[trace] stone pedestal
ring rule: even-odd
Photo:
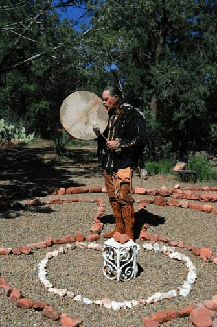
[[[138,272],[138,266],[136,260],[138,251],[136,243],[131,240],[123,244],[117,242],[112,238],[104,243],[103,254],[104,262],[104,266],[103,270],[104,274],[107,278],[112,280],[116,279],[119,281],[124,281],[129,280],[135,278]]]

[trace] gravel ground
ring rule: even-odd
[[[41,196],[53,187],[84,186],[103,186],[102,171],[98,170],[95,160],[81,164],[78,159],[83,155],[95,154],[95,144],[91,147],[73,150],[71,160],[60,161],[53,153],[49,145],[37,143],[29,148],[23,147],[4,148],[1,155],[0,172],[0,247],[15,247],[41,241],[48,235],[54,238],[81,233],[88,236],[96,210],[96,203],[76,203],[36,207],[24,207],[23,204],[28,200],[36,197],[45,200],[55,197],[51,195]],[[23,295],[34,301],[45,301],[62,313],[66,312],[72,315],[80,316],[83,320],[82,327],[105,327],[109,326],[120,327],[143,326],[143,318],[152,314],[157,311],[172,308],[183,308],[192,303],[199,304],[217,294],[217,268],[215,264],[204,262],[187,250],[177,248],[177,251],[183,253],[189,257],[197,268],[197,279],[189,296],[166,300],[144,307],[140,305],[131,309],[116,311],[76,302],[68,297],[62,297],[49,293],[40,282],[37,276],[38,272],[37,265],[45,257],[46,253],[60,247],[56,245],[51,248],[36,250],[30,255],[12,255],[0,257],[0,277],[4,277],[11,286],[21,289]],[[137,260],[140,266],[140,275],[133,280],[125,282],[111,281],[104,277],[102,270],[103,264],[102,252],[93,250],[75,248],[50,260],[47,268],[48,278],[57,288],[66,288],[93,300],[107,298],[118,301],[122,301],[142,298],[146,299],[156,292],[165,292],[180,286],[186,278],[187,270],[183,263],[169,258],[160,253],[139,251]],[[182,241],[186,244],[197,247],[209,247],[217,256],[216,233],[216,216],[188,209],[150,205],[145,210],[138,212],[138,208],[135,203],[137,228],[147,221],[150,225],[149,233],[161,235],[176,241]],[[4,294],[0,294],[0,306],[1,310],[0,327],[40,327],[61,326],[60,322],[52,322],[33,309],[25,310],[18,308],[7,300]],[[133,182],[136,187],[152,188],[164,186],[171,187],[178,183],[175,176],[164,177],[149,176],[147,180],[140,179],[136,173]],[[79,194],[72,197],[93,199],[100,198],[104,199],[106,204],[106,210],[102,220],[105,224],[101,235],[114,228],[114,223],[106,194]],[[182,327],[193,326],[188,318],[182,318],[164,324],[165,327]],[[145,197],[141,195],[134,195],[135,201]],[[104,245],[103,236],[97,243]],[[187,183],[180,183],[181,186],[192,186]],[[136,244],[143,244],[137,237]],[[197,183],[198,186],[204,186],[208,184]]]

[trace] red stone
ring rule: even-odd
[[[18,255],[22,253],[21,252],[19,248],[14,248],[16,249],[12,249],[12,252],[14,255]]]
[[[103,228],[103,224],[101,223],[94,223],[91,227],[91,232],[95,234],[95,233],[99,233],[98,234],[102,231]]]
[[[52,237],[45,237],[44,242],[46,245],[48,247],[53,245],[53,241]]]
[[[49,305],[45,302],[35,301],[37,302],[33,302],[32,307],[36,310],[42,310],[47,306]]]
[[[160,197],[156,196],[154,200],[154,204],[160,206],[165,206],[167,201],[162,197],[158,196]]]
[[[211,327],[212,325],[212,320],[209,314],[209,310],[206,308],[202,306],[201,306],[192,310],[190,314],[190,318],[194,326],[199,327]]]
[[[124,234],[119,234],[121,233],[117,232],[113,235],[113,238],[115,241],[120,243],[123,244],[129,241],[129,239],[128,235]]]
[[[195,210],[202,211],[203,207],[202,205],[199,205],[195,203],[190,203],[189,201],[188,207],[191,209]]]
[[[178,310],[178,316],[181,317],[185,317],[189,316],[191,312],[195,307],[193,304],[189,305],[188,307]]]
[[[210,191],[217,191],[217,187],[210,187]]]
[[[200,249],[198,248],[194,248],[193,246],[192,250],[193,254],[197,256],[201,255],[200,254]]]
[[[32,307],[33,302],[31,300],[24,298],[20,298],[22,299],[18,299],[16,302],[16,306],[19,307],[21,307],[23,309],[28,309]]]
[[[178,205],[183,208],[188,208],[188,201],[186,200],[182,200],[178,202]]]
[[[62,243],[71,243],[75,241],[75,240],[71,235],[67,235],[61,238]]]
[[[145,195],[146,193],[146,189],[144,188],[135,187],[134,189],[134,193],[136,194],[140,194]]]
[[[209,205],[206,204],[202,206],[202,211],[207,213],[211,213],[213,208],[211,205]]]
[[[210,193],[201,193],[200,196],[200,201],[203,202],[209,202],[210,198]]]
[[[29,244],[26,246],[33,249],[35,248],[36,249],[46,248],[48,246],[44,243],[46,242],[37,242]]]
[[[150,240],[150,238],[149,233],[145,230],[142,229],[140,233],[139,238],[141,241]]]
[[[82,319],[79,317],[73,316],[75,317],[70,316],[68,313],[63,313],[60,318],[62,325],[62,327],[75,327],[79,326],[82,322]]]
[[[153,242],[157,242],[158,240],[158,235],[154,234],[150,236],[150,240]]]
[[[205,186],[200,188],[202,189],[200,190],[205,191],[209,191],[210,190],[208,186]]]
[[[42,205],[42,202],[38,199],[35,199],[31,200],[25,203],[27,204],[25,205],[38,206]]]
[[[50,205],[51,204],[59,204],[63,203],[63,200],[59,198],[53,198],[55,199],[49,200]]]
[[[155,189],[148,189],[147,192],[147,194],[154,195],[155,197],[157,190]]]
[[[53,239],[53,243],[56,244],[62,244],[63,243],[61,238],[55,238],[57,239]]]
[[[10,287],[10,286],[6,281],[4,278],[0,278],[0,287],[3,288]]]
[[[60,188],[57,192],[58,195],[64,195],[66,192],[65,188]]]
[[[170,200],[172,201],[167,201],[167,204],[170,206],[178,206],[178,202],[174,200]]]
[[[208,300],[204,302],[203,305],[209,310],[217,311],[217,302],[210,300]]]
[[[158,193],[162,196],[164,197],[169,196],[172,194],[172,191],[168,189],[161,189],[161,191],[160,189]]]
[[[31,247],[27,246],[20,246],[19,249],[21,253],[28,255],[31,251]]]
[[[60,313],[50,306],[45,306],[45,307],[42,312],[42,315],[48,318],[53,321],[59,320],[60,316]]]
[[[171,241],[168,243],[172,246],[177,246],[178,242],[176,241]]]
[[[89,188],[85,187],[71,187],[66,189],[66,194],[74,194],[87,193],[89,192]]]
[[[9,255],[10,254],[12,250],[7,248],[0,248],[0,255]]]
[[[158,239],[159,242],[169,243],[170,241],[168,240],[170,239],[163,236],[160,236],[159,234]]]
[[[212,203],[217,202],[217,194],[215,193],[210,193],[210,202]]]
[[[96,241],[100,239],[100,235],[98,234],[94,234],[96,233],[92,234],[91,234],[86,237],[86,240],[90,242]]]
[[[146,203],[143,201],[138,201],[138,209],[141,210],[145,208],[146,208]]]
[[[159,311],[155,313],[151,316],[151,319],[157,321],[161,324],[161,323],[171,321],[176,318],[178,317],[178,311],[174,309],[169,309],[167,310]]]
[[[89,193],[102,193],[102,188],[96,187],[90,187],[89,189]]]
[[[18,301],[21,297],[21,291],[18,289],[13,289],[10,295],[10,298],[9,298],[11,302],[17,302],[17,299]]]
[[[154,203],[154,199],[150,199],[146,198],[147,199],[143,199],[142,202],[142,203],[149,204],[153,204]]]
[[[184,197],[183,193],[181,194],[173,194],[170,196],[174,199],[184,199]]]
[[[81,233],[77,233],[79,234],[76,234],[74,238],[76,240],[74,241],[81,242],[85,241],[85,236]]]
[[[152,319],[145,317],[143,321],[143,327],[159,327],[160,325],[157,321],[153,321]]]
[[[200,249],[200,258],[204,260],[207,260],[209,257],[213,255],[212,251],[208,248],[204,248],[206,247]]]

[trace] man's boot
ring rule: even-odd
[[[123,205],[122,208],[121,213],[122,211],[122,216],[125,226],[125,232],[128,236],[128,237],[134,241],[134,235],[133,230],[135,219],[135,211],[133,205],[134,204],[125,204],[127,205]]]
[[[104,238],[111,238],[116,233],[114,232],[118,232],[122,234],[126,233],[125,232],[125,229],[124,222],[122,218],[121,210],[120,206],[118,202],[112,202],[110,203],[113,210],[113,214],[115,219],[116,225],[114,230],[113,231],[106,234],[104,234]]]

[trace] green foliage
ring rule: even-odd
[[[212,166],[208,159],[202,156],[192,156],[189,161],[187,167],[187,169],[194,170],[198,172],[197,177],[198,180],[201,181],[208,181],[217,180],[217,172]]]
[[[174,166],[174,162],[172,159],[168,158],[166,159],[164,159],[157,162],[157,161],[146,162],[145,166],[147,170],[148,174],[163,174],[168,175],[172,173],[172,169]]]
[[[18,140],[22,142],[28,143],[34,140],[34,133],[30,134],[26,134],[26,130],[25,127],[17,128],[14,125],[8,124],[3,120],[5,119],[1,119],[0,122],[0,142],[8,142],[12,139],[14,139]]]

